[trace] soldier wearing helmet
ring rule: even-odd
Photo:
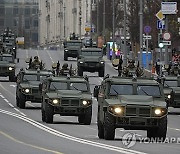
[[[34,60],[31,64],[31,68],[34,69],[38,69],[36,68],[40,67],[41,63],[39,60],[38,56],[36,56],[35,55]]]
[[[61,70],[60,71],[60,75],[64,75],[67,76],[69,74],[70,70],[68,67],[68,64],[66,63],[64,63]]]

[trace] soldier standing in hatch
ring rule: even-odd
[[[123,62],[122,57],[121,55],[119,59],[118,70],[118,76],[121,76],[122,70],[122,66]]]
[[[40,67],[41,63],[39,60],[38,56],[36,56],[35,55],[34,60],[31,64],[31,68],[35,68],[39,65]]]

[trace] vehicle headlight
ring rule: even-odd
[[[99,62],[102,64],[104,64],[104,61]]]
[[[58,99],[54,99],[53,98],[52,103],[56,105],[59,104],[59,100]]]
[[[81,61],[78,63],[83,64],[83,62]]]
[[[88,101],[84,100],[82,102],[83,105],[87,105],[88,103]]]
[[[162,113],[161,109],[155,109],[154,111],[156,115],[160,115]]]
[[[110,112],[117,115],[123,115],[124,113],[124,107],[122,106],[110,106],[109,109]]]
[[[65,52],[69,51],[67,50],[66,48]]]
[[[25,88],[24,91],[26,93],[30,93],[30,89],[29,88]]]
[[[13,47],[13,50],[15,50],[15,47]]]
[[[7,68],[11,71],[12,69],[13,71],[13,67],[12,67]]]
[[[170,93],[168,96],[168,99],[172,98],[171,97]]]

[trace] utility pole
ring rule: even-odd
[[[91,26],[90,33],[90,37],[92,40],[92,0],[90,2],[90,22]]]
[[[140,63],[140,67],[144,67],[142,65],[142,57],[143,43],[143,0],[140,0],[140,10],[139,14],[140,18],[140,56],[138,57],[140,57],[139,61]]]
[[[123,62],[124,64],[122,65],[127,66],[127,52],[126,48],[127,50],[126,43],[126,0],[124,0],[123,4],[124,2],[124,46],[123,47],[124,57],[123,61],[125,62]]]
[[[81,0],[79,0],[79,36],[81,40],[81,31],[82,19],[82,15],[81,6],[82,8]]]
[[[113,42],[113,56],[115,53],[115,2],[114,1],[116,0],[113,0],[113,24],[112,22],[113,26],[113,36],[112,34]]]
[[[106,23],[105,18],[105,13],[106,9],[105,11],[106,7],[106,0],[104,0],[103,7],[103,32],[104,42],[105,44],[105,21]]]
[[[99,0],[97,0],[97,34],[99,37]]]
[[[66,20],[65,19],[66,18],[65,14],[66,16],[65,12],[66,8],[65,3],[64,1],[64,7],[63,5],[64,12],[64,40],[66,36],[66,23],[65,25]]]

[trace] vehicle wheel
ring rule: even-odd
[[[80,66],[79,68],[78,66],[78,74],[79,76],[83,76],[83,71]]]
[[[92,112],[92,106],[88,107],[86,110],[85,108],[85,113],[81,115],[78,116],[78,120],[80,124],[81,123],[85,125],[90,125],[91,124]]]
[[[101,77],[104,77],[104,68],[102,69],[100,69],[98,73],[100,74],[98,74],[100,78]]]
[[[11,73],[9,76],[9,80],[10,82],[14,82],[15,80],[15,73]]]
[[[20,98],[16,96],[16,105],[18,108],[20,103],[19,102],[20,100],[18,99]]]
[[[64,60],[67,61],[68,59],[67,53],[66,55],[64,52]]]
[[[104,128],[102,123],[99,119],[99,112],[98,114],[97,120],[98,132],[98,136],[100,139],[104,139]]]
[[[115,121],[114,117],[110,114],[107,112],[105,112],[104,123],[104,139],[109,140],[114,140],[115,136],[115,124],[114,126]]]
[[[19,108],[24,109],[25,109],[25,101],[26,103],[25,96],[22,94],[20,94],[19,99]]]
[[[46,102],[45,105],[45,122],[48,123],[53,123],[53,116],[54,114],[53,107]]]
[[[167,116],[165,116],[165,117],[160,120],[159,121],[159,125],[158,123],[159,127],[157,128],[152,128],[147,130],[147,136],[148,138],[156,140],[156,139],[159,140],[165,141],[164,140],[166,139],[167,127]]]

